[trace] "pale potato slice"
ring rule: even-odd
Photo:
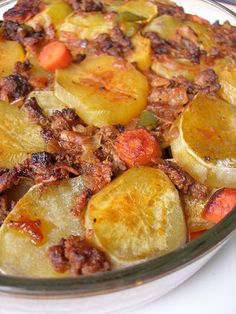
[[[109,33],[115,25],[114,22],[114,18],[108,18],[103,14],[99,12],[91,12],[89,13],[73,14],[69,16],[65,20],[58,28],[58,34],[60,41],[64,41],[65,37],[67,40],[67,33],[72,34],[75,38],[82,39],[92,40],[96,38],[100,34]],[[66,37],[63,36],[66,34]]]
[[[186,240],[186,227],[178,193],[174,186],[166,175],[160,170],[148,167],[142,167],[138,168],[132,168],[113,181],[94,196],[93,196],[88,205],[85,218],[85,227],[92,230],[92,236],[91,241],[110,256],[114,263],[124,265],[139,262],[146,259],[162,255],[184,244]]]
[[[100,127],[105,125],[126,124],[133,118],[139,115],[145,107],[147,103],[148,89],[148,83],[146,77],[139,72],[127,61],[106,55],[87,57],[83,62],[78,65],[74,65],[66,69],[56,71],[55,90],[56,97],[69,106],[74,108],[83,121],[90,125],[94,125]]]
[[[186,220],[189,232],[196,232],[210,229],[214,224],[208,221],[202,217],[203,212],[205,206],[209,200],[210,196],[213,193],[211,192],[205,199],[201,200],[199,200],[195,198],[188,194],[183,194],[182,193],[181,198],[186,216]]]
[[[28,117],[26,112],[18,108],[14,105],[10,105],[4,102],[0,101],[0,167],[10,167],[14,166],[18,164],[24,160],[32,153],[46,150],[46,146],[40,133],[41,127],[31,122]]]
[[[18,203],[6,219],[0,230],[0,272],[10,275],[29,277],[54,277],[69,276],[66,273],[62,274],[55,272],[48,256],[48,247],[58,244],[62,237],[66,238],[71,235],[84,235],[83,225],[78,217],[73,216],[71,212],[76,203],[76,197],[84,190],[84,182],[82,176],[77,178],[66,180],[57,185],[48,186],[38,185],[32,187]],[[9,226],[10,221],[21,221],[25,219],[36,220],[40,220],[41,224],[41,229],[43,236],[43,241],[37,244],[33,243],[33,239],[28,233],[20,232],[18,228]]]
[[[220,99],[200,94],[190,103],[176,124],[179,130],[179,136],[171,142],[171,147],[173,156],[177,163],[185,170],[197,180],[211,187],[236,187],[236,152],[235,148],[236,140],[236,108]]]
[[[63,22],[66,17],[67,16],[72,12],[72,8],[64,1],[62,0],[55,0],[51,1],[42,1],[46,3],[46,8],[27,22],[26,24],[34,28],[35,29],[37,29],[39,25],[44,27],[46,28],[52,25],[56,27],[62,22]]]
[[[120,13],[128,13],[132,14],[138,18],[139,16],[142,23],[142,20],[149,21],[154,18],[157,14],[157,6],[150,2],[146,0],[138,0],[134,1],[132,0],[126,2],[122,5],[119,7],[117,11]]]
[[[50,115],[51,114],[56,110],[61,110],[68,107],[68,106],[59,100],[55,95],[53,91],[32,91],[34,92],[30,93],[29,98],[35,97],[39,106],[42,108],[45,113]]]
[[[0,40],[0,78],[7,76],[11,74],[14,68],[16,62],[21,61],[19,62],[23,62],[25,58],[25,54],[23,48],[18,42],[5,40]]]

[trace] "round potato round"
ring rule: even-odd
[[[209,97],[200,94],[189,104],[177,123],[179,132],[179,136],[172,141],[171,145],[173,156],[177,163],[197,180],[211,187],[236,187],[236,152],[235,148],[236,140],[236,110],[235,106],[229,104],[224,101],[214,97]]]
[[[184,244],[186,240],[186,227],[178,193],[168,177],[160,170],[147,167],[142,167],[138,168],[132,168],[116,179],[90,199],[86,213],[85,222],[86,228],[92,230],[91,241],[101,249],[106,252],[115,263],[122,264],[136,263],[149,258],[162,255]]]
[[[146,77],[139,72],[129,62],[106,55],[101,56],[89,57],[79,64],[65,69],[58,70],[56,73],[55,94],[61,101],[74,108],[83,121],[90,125],[94,125],[100,127],[105,125],[126,124],[133,118],[140,114],[147,104],[148,88],[148,83]]]

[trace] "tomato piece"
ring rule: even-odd
[[[116,143],[116,149],[120,158],[129,166],[147,165],[156,159],[161,157],[161,149],[159,144],[157,140],[149,133],[143,129],[138,129],[136,130],[126,131],[119,136]]]
[[[214,193],[207,204],[206,203],[205,209],[203,213],[203,217],[208,220],[214,223],[218,223],[219,222],[235,207],[236,207],[236,189],[230,188],[223,188]]]
[[[190,233],[189,237],[190,241],[191,241],[198,238],[199,237],[207,230],[200,230],[202,231],[192,232]]]

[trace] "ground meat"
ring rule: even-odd
[[[177,46],[176,44],[175,47],[179,50],[182,57],[187,59],[193,62],[194,63],[199,64],[200,62],[200,57],[201,57],[203,53],[197,45],[191,41],[187,39],[182,39],[180,44]]]
[[[45,34],[44,30],[38,30],[36,31],[31,27],[27,25],[20,25],[20,24],[13,21],[7,20],[8,21],[4,21],[2,25],[4,38],[8,40],[18,41],[20,43],[27,49],[25,50],[33,50],[36,45],[38,44],[45,38]]]
[[[90,12],[103,11],[103,5],[101,2],[92,0],[66,0],[66,2],[70,4],[74,10],[74,11],[81,12]]]
[[[5,196],[0,196],[0,228],[1,226],[8,215],[9,213],[7,202],[7,197]]]
[[[20,74],[12,74],[10,75],[2,78],[0,82],[0,99],[4,101],[11,102],[21,99],[24,99],[32,90],[33,89],[31,85],[25,77]]]
[[[147,32],[146,34],[145,32],[145,37],[149,38],[151,42],[151,46],[153,53],[157,55],[168,54],[170,51],[171,47],[169,43],[165,40],[160,38],[158,34],[154,32]]]
[[[169,15],[174,16],[181,19],[185,19],[186,15],[184,12],[184,9],[182,7],[175,5],[166,4],[162,3],[158,3],[158,14],[161,15]]]
[[[89,200],[93,194],[93,191],[89,189],[87,189],[79,195],[76,200],[76,206],[72,209],[72,213],[73,215],[78,217],[80,216],[82,212],[85,208],[88,203]]]
[[[37,164],[41,166],[46,167],[54,163],[55,161],[54,155],[50,153],[44,151],[44,152],[33,153],[31,156],[31,160],[32,164]]]
[[[78,236],[71,235],[68,239],[62,239],[58,245],[53,246],[49,248],[49,257],[56,271],[60,272],[64,272],[69,269],[71,273],[75,275],[87,275],[98,272],[103,272],[111,270],[111,265],[103,252],[92,246],[82,237]]]
[[[33,97],[31,98],[25,102],[24,107],[27,111],[31,120],[35,123],[42,126],[46,126],[49,123],[47,118],[43,113],[43,111],[40,106],[39,106],[35,97]]]
[[[115,141],[120,132],[124,131],[124,127],[122,126],[114,127],[116,126],[106,126],[101,128],[100,128],[96,134],[99,137],[101,137],[101,144],[100,148],[95,151],[95,154],[97,158],[101,161],[107,161],[111,163],[112,169],[113,174],[116,176],[120,174],[124,171],[128,169],[126,165],[119,157],[115,148]]]
[[[13,186],[18,184],[19,180],[19,178],[16,170],[14,169],[8,169],[10,170],[6,170],[2,175],[1,173],[0,180],[0,193],[1,193],[6,190],[12,188]]]
[[[214,95],[220,88],[221,87],[219,83],[218,82],[218,76],[215,72],[214,70],[209,68],[203,71],[197,76],[195,78],[195,84],[197,84],[201,91],[207,93],[205,94],[209,94]]]
[[[15,6],[4,13],[3,18],[6,21],[11,21],[16,22],[21,24],[27,21],[40,12],[43,7],[43,6],[40,0],[19,0]]]
[[[25,77],[25,78],[29,78],[30,71],[32,67],[32,65],[29,60],[24,60],[26,61],[22,62],[19,61],[15,64],[13,73],[17,73]]]
[[[121,31],[119,27],[116,27],[112,30],[111,35],[107,34],[101,34],[96,38],[94,43],[94,47],[96,51],[108,54],[113,56],[120,57],[122,56],[130,50],[132,49],[132,44],[129,38]]]
[[[195,198],[199,199],[203,199],[207,196],[208,192],[208,188],[204,185],[195,181],[188,173],[183,170],[175,163],[167,160],[164,160],[158,164],[158,168],[165,172],[170,179],[177,188],[179,190],[185,194],[190,194]]]
[[[68,109],[63,109],[62,111],[56,110],[50,118],[51,122],[51,129],[59,136],[62,131],[65,130],[70,130],[79,123],[79,118],[75,111],[72,109],[66,108]]]

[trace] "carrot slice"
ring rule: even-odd
[[[63,43],[56,41],[55,41],[46,45],[41,51],[39,55],[39,63],[41,67],[48,71],[55,71],[56,69],[68,67],[71,63],[72,61],[72,57],[69,50],[66,47]]]
[[[148,165],[157,158],[161,158],[161,149],[159,144],[155,138],[149,133],[143,129],[138,129],[136,130],[127,131],[118,136],[116,144],[116,149],[119,156],[128,166]]]
[[[217,223],[223,219],[236,205],[236,189],[230,188],[224,188],[217,191],[213,194],[208,202],[205,207],[203,214],[203,218],[210,221],[214,223]]]
[[[207,230],[200,230],[202,231],[192,232],[190,233],[189,237],[190,241],[191,241],[198,238],[199,237]]]

